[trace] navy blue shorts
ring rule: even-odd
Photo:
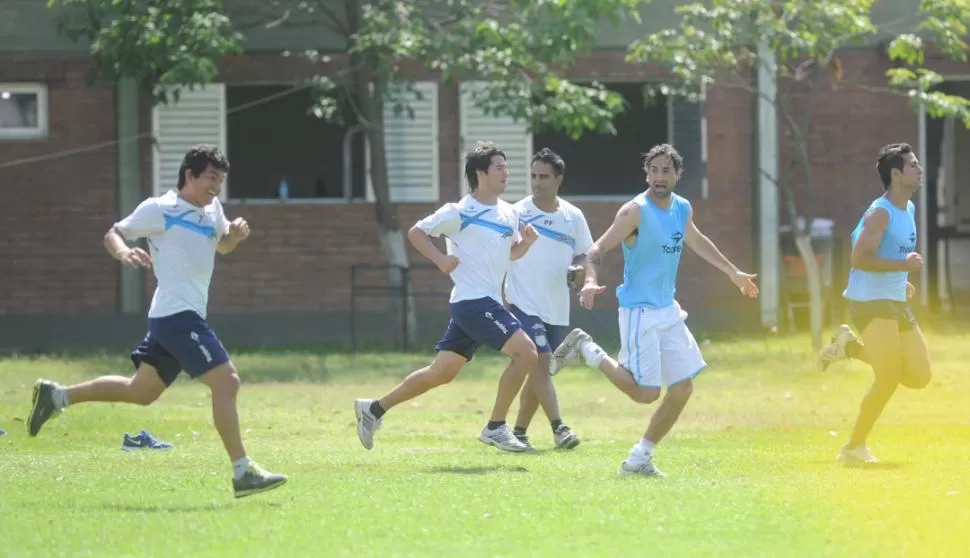
[[[510,305],[510,309],[512,313],[521,323],[524,330],[534,342],[539,353],[550,353],[556,349],[563,341],[567,333],[568,326],[551,325],[542,321],[540,317],[529,315],[514,305]]]
[[[442,339],[435,346],[436,351],[449,351],[457,353],[470,361],[478,347],[483,344],[499,351],[522,325],[503,305],[489,297],[479,299],[467,300],[451,304],[451,318]]]
[[[185,311],[176,314],[159,318],[149,318],[149,330],[145,338],[131,353],[131,359],[136,369],[144,362],[156,368],[159,376],[166,386],[170,386],[183,369],[193,378],[198,378],[210,370],[229,361],[229,356],[223,345],[207,322],[196,313],[191,311]]]

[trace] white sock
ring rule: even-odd
[[[632,449],[631,454],[651,456],[655,447],[655,443],[645,438],[644,438]]]
[[[584,359],[589,366],[596,368],[598,368],[603,359],[607,356],[606,352],[597,344],[591,340],[580,342],[580,351]]]
[[[59,410],[63,409],[67,407],[69,403],[68,398],[68,394],[66,389],[60,386],[56,386],[52,392],[52,396],[55,408]]]
[[[233,462],[233,477],[237,479],[242,477],[247,471],[250,463],[248,456],[245,456]]]

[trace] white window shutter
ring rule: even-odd
[[[439,196],[438,100],[438,84],[434,82],[415,82],[412,87],[422,97],[419,101],[412,92],[403,92],[413,113],[413,119],[406,110],[396,115],[392,101],[384,104],[384,131],[390,198],[393,203],[438,202]],[[373,186],[370,176],[370,152],[368,146],[366,150],[367,182],[367,197],[370,202],[374,200]]]
[[[210,83],[203,88],[192,91],[186,89],[181,91],[179,101],[168,105],[157,105],[153,110],[153,133],[157,143],[153,151],[153,164],[154,170],[153,195],[158,196],[177,186],[179,168],[186,152],[196,144],[215,144],[228,156],[227,143],[226,107],[225,83]],[[219,198],[224,202],[228,194],[228,177]]]
[[[511,117],[489,116],[474,103],[473,91],[484,86],[484,82],[462,82],[460,88],[460,126],[461,158],[459,163],[460,179],[463,189],[468,187],[464,174],[464,160],[465,152],[472,148],[477,141],[490,141],[496,143],[507,155],[510,173],[503,199],[514,203],[530,194],[531,159],[533,155],[533,137],[524,121],[515,122]]]

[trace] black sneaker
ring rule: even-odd
[[[37,435],[42,427],[54,414],[58,409],[56,408],[53,396],[55,389],[58,387],[56,383],[44,380],[38,380],[35,384],[33,391],[32,406],[28,420],[28,431],[30,436],[33,437]]]
[[[267,471],[254,462],[250,462],[249,467],[242,477],[233,479],[233,487],[236,498],[239,498],[278,488],[287,482],[287,476],[273,473]]]

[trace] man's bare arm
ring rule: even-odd
[[[119,261],[122,261],[124,255],[131,249],[122,236],[113,226],[104,236],[104,245],[108,253],[115,259]]]
[[[598,273],[603,261],[603,255],[618,246],[627,238],[634,233],[639,225],[640,215],[639,206],[633,202],[629,202],[620,208],[613,222],[604,234],[594,242],[587,253],[584,264],[585,282],[589,284],[598,284]]]
[[[880,208],[876,208],[866,218],[861,231],[851,251],[851,266],[862,271],[878,272],[910,271],[911,267],[906,260],[890,260],[879,257],[877,251],[889,223],[889,214],[887,210]]]
[[[684,241],[687,246],[707,262],[727,275],[732,276],[737,274],[739,270],[733,263],[724,256],[713,242],[697,228],[691,217],[689,217],[687,229]]]

